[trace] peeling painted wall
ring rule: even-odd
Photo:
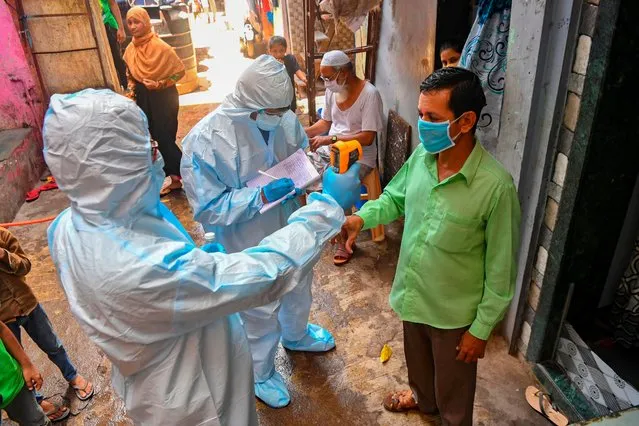
[[[36,184],[44,168],[41,131],[44,112],[43,98],[34,65],[29,60],[25,53],[16,25],[17,17],[6,2],[0,1],[0,179],[0,200],[0,222],[11,221],[25,199],[25,194]]]
[[[437,14],[437,0],[384,0],[383,5],[381,30],[377,64],[377,71],[375,84],[382,96],[386,117],[389,109],[395,110],[409,123],[415,127],[417,115],[416,111],[419,94],[419,87],[424,78],[433,71],[433,63],[435,55],[435,37]],[[419,145],[418,132],[413,128],[412,135],[412,149]]]
[[[40,130],[43,114],[44,114],[39,84],[35,76],[35,72],[31,67],[25,55],[17,29],[14,23],[14,18],[6,2],[0,2],[0,129],[7,129],[23,127],[34,127]]]

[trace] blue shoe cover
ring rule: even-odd
[[[281,408],[287,406],[290,402],[290,396],[287,387],[279,373],[276,370],[273,375],[267,380],[263,382],[254,384],[255,395],[258,398],[271,408]]]
[[[335,348],[335,341],[331,333],[325,329],[317,325],[308,322],[306,335],[300,340],[295,342],[282,339],[282,345],[287,349],[295,351],[320,352],[325,352]]]

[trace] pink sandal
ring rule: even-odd
[[[169,176],[167,176],[164,180],[160,191],[160,195],[161,197],[167,195],[174,190],[180,189],[183,187],[182,184],[181,180],[176,182]]]
[[[353,254],[349,254],[344,244],[342,243],[338,243],[337,248],[334,255],[334,265],[339,266],[345,265],[347,263],[351,260]],[[355,245],[353,245],[353,253],[355,249]]]

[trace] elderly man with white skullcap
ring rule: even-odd
[[[320,120],[313,125],[305,129],[310,141],[311,150],[318,153],[321,161],[327,164],[330,158],[329,146],[338,141],[358,140],[363,149],[363,155],[360,161],[360,180],[367,176],[377,165],[377,141],[383,129],[383,107],[381,97],[377,89],[368,81],[360,79],[356,74],[353,63],[347,54],[341,51],[335,50],[326,53],[323,57],[320,68],[321,78],[324,82],[326,90],[326,103]],[[334,259],[335,265],[342,265],[348,262],[352,255],[347,252],[343,244],[338,244]]]

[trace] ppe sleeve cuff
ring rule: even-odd
[[[491,334],[494,327],[489,325],[483,324],[475,320],[471,325],[469,332],[475,337],[482,340],[488,340]]]
[[[257,192],[257,204],[256,206],[258,211],[261,210],[264,205],[264,203],[262,197],[262,189],[263,188],[260,187],[256,188]]]

